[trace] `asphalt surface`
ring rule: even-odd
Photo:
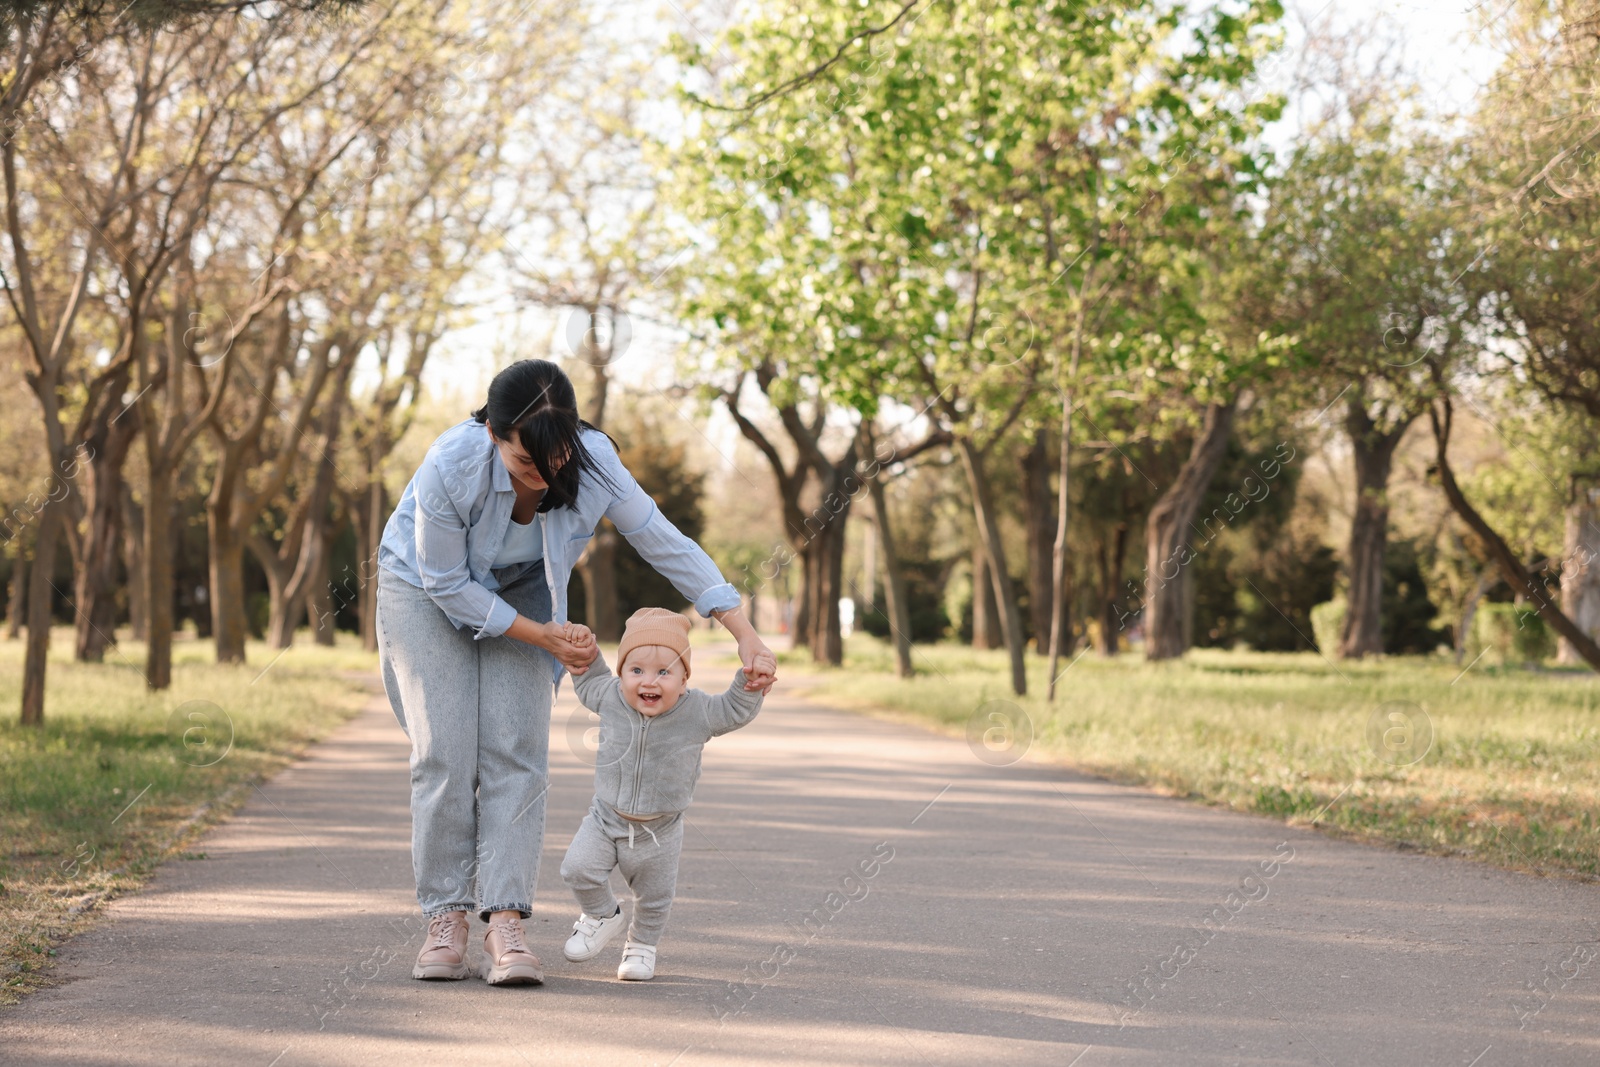
[[[109,904],[107,920],[62,949],[59,985],[0,1012],[0,1064],[368,1065],[729,1064],[1369,1065],[1592,1065],[1600,1062],[1600,887],[1343,842],[1114,785],[1030,760],[992,767],[960,740],[806,703],[802,687],[783,680],[752,727],[711,742],[688,825],[676,904],[651,983],[617,982],[619,945],[588,964],[567,964],[559,949],[578,910],[559,878],[559,862],[591,796],[570,686],[554,714],[549,822],[530,940],[549,976],[538,989],[414,981],[409,972],[425,933],[411,882],[406,741],[381,697],[305,759],[256,791],[242,811],[196,846],[206,859],[169,862],[143,892]]]

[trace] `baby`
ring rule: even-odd
[[[562,861],[561,876],[583,908],[563,951],[568,961],[581,962],[595,958],[625,927],[620,906],[609,888],[609,874],[619,866],[636,900],[617,978],[646,981],[654,976],[656,951],[674,896],[683,835],[682,813],[689,805],[701,768],[701,752],[706,740],[747,725],[759,711],[765,693],[745,690],[746,674],[739,669],[727,691],[715,695],[686,687],[690,673],[688,618],[666,609],[642,608],[628,619],[618,652],[620,678],[612,675],[601,657],[573,681],[580,702],[601,717],[593,801]],[[770,653],[761,652],[755,667],[775,671],[776,665]]]

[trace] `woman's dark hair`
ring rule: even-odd
[[[487,404],[472,413],[472,418],[488,426],[499,440],[519,443],[549,487],[537,510],[543,512],[575,503],[582,474],[589,473],[614,493],[620,490],[584,447],[580,434],[581,429],[598,429],[579,417],[575,392],[569,377],[554,363],[543,359],[526,359],[513,363],[497,373],[489,386]],[[558,470],[551,470],[550,461],[565,453],[568,458]],[[606,435],[615,449],[617,442]]]

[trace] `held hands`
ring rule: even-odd
[[[549,622],[542,625],[544,639],[542,643],[572,675],[583,675],[599,654],[592,630],[582,624]]]
[[[776,660],[774,655],[760,639],[752,635],[739,642],[739,656],[746,673],[745,690],[768,692],[776,681]]]

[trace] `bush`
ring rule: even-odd
[[[259,640],[264,639],[269,622],[271,605],[269,594],[264,592],[249,593],[246,599],[246,621],[249,637]]]
[[[1346,611],[1346,602],[1342,597],[1313,606],[1310,616],[1314,639],[1319,651],[1330,656],[1337,653],[1341,632]]]
[[[1415,541],[1391,540],[1385,549],[1381,626],[1384,651],[1388,654],[1431,654],[1441,645],[1453,644],[1452,635],[1448,629],[1429,625],[1438,615],[1438,608],[1430,599],[1421,567],[1422,561]]]
[[[910,639],[914,642],[933,642],[943,639],[949,628],[949,620],[943,600],[943,591],[938,583],[941,567],[939,561],[902,561],[900,565],[906,588],[910,621]],[[856,628],[878,637],[888,639],[890,635],[887,601],[881,582],[874,589],[874,601],[869,604],[857,603]],[[970,641],[970,600],[965,618]]]
[[[1498,664],[1536,664],[1555,655],[1555,638],[1535,608],[1508,603],[1484,603],[1476,611],[1466,654],[1467,662],[1474,662],[1481,654],[1485,659]]]

